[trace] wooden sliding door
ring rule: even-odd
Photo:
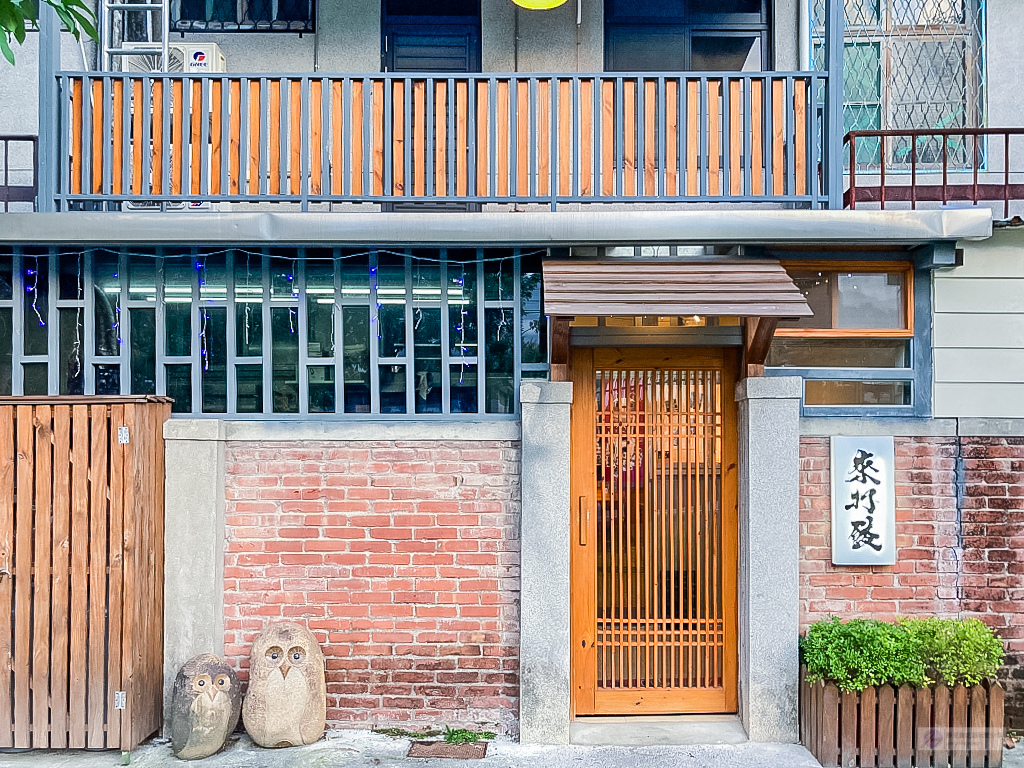
[[[736,640],[736,498],[737,452],[734,390],[737,352],[723,348],[671,349],[576,349],[570,360],[575,399],[572,408],[572,637],[574,714],[650,714],[735,712],[736,708],[737,647]]]

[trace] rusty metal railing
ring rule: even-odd
[[[1001,202],[1004,219],[1010,217],[1011,203],[1024,201],[1024,128],[948,128],[943,129],[887,130],[861,130],[848,132],[844,138],[848,178],[843,200],[844,207],[855,210],[859,204],[877,205],[882,210],[897,204],[915,209],[922,203],[937,203],[944,205],[969,202],[975,205]]]

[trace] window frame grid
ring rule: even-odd
[[[818,329],[780,328],[774,333],[777,338],[799,338],[822,340],[902,339],[908,343],[908,366],[901,368],[889,368],[766,366],[765,376],[799,376],[803,381],[800,400],[802,417],[928,417],[932,410],[931,295],[931,276],[928,270],[919,268],[910,260],[893,261],[884,257],[832,262],[790,257],[782,261],[789,270],[820,269],[838,272],[871,272],[902,271],[904,275],[905,330],[880,329]],[[910,403],[906,405],[856,404],[834,405],[807,405],[806,400],[806,385],[807,381],[881,381],[902,382],[910,385]]]
[[[60,258],[73,250],[50,245],[36,256],[30,247],[11,247],[12,298],[0,300],[0,308],[12,310],[11,393],[15,396],[24,396],[26,364],[46,363],[48,396],[60,395],[61,372],[59,311],[71,309],[83,311],[80,351],[83,369],[83,392],[90,396],[96,391],[96,365],[117,365],[120,395],[132,394],[132,309],[153,308],[154,384],[157,395],[167,394],[167,365],[189,364],[192,410],[174,415],[188,418],[453,420],[514,419],[520,413],[517,393],[512,396],[513,411],[506,413],[487,412],[486,311],[493,308],[512,312],[513,392],[518,393],[523,371],[549,372],[549,362],[522,364],[521,256],[523,249],[515,248],[500,261],[512,261],[512,291],[509,299],[486,299],[486,247],[476,247],[472,268],[475,272],[476,354],[452,354],[448,248],[435,248],[441,291],[436,306],[441,315],[440,347],[442,400],[441,413],[416,413],[414,315],[417,303],[413,289],[414,248],[366,249],[368,290],[365,295],[345,295],[342,264],[354,249],[339,247],[323,249],[331,253],[334,300],[330,315],[335,344],[331,356],[309,356],[307,270],[310,261],[327,261],[309,256],[307,247],[294,248],[294,256],[281,257],[279,247],[154,247],[134,258],[153,259],[154,299],[131,298],[131,255],[127,247],[93,247],[81,249],[81,297],[60,300]],[[272,310],[277,305],[297,311],[299,412],[274,412]],[[379,303],[377,269],[383,251],[404,258],[404,292],[405,352],[401,356],[384,357],[379,354]],[[344,342],[346,306],[368,308],[370,410],[366,413],[345,412]],[[206,309],[225,309],[226,411],[203,412],[203,348],[201,336]],[[238,346],[236,265],[241,253],[259,262],[261,294],[261,355],[240,355]],[[119,347],[117,356],[96,354],[96,254],[99,250],[117,254],[117,304]],[[166,278],[168,264],[188,259],[188,355],[168,355]],[[47,265],[46,298],[47,354],[25,355],[26,272],[34,258]],[[379,365],[405,365],[405,414],[381,414]],[[451,366],[476,366],[477,410],[473,413],[451,413]],[[334,366],[334,413],[309,411],[309,369],[316,366]],[[237,411],[239,365],[262,365],[262,409],[258,414]],[[225,288],[223,297],[203,298],[200,280],[206,269],[204,258],[223,252]],[[271,266],[276,257],[291,261],[294,288],[291,296],[275,298],[271,292],[273,278]]]

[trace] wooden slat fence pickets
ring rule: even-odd
[[[972,687],[956,686],[952,690],[943,685],[920,689],[907,685],[870,687],[858,693],[844,693],[831,683],[806,683],[806,670],[802,672],[800,690],[800,734],[803,743],[823,766],[842,766],[846,768],[948,768],[999,768],[1002,764],[1002,747],[1004,735],[1004,691],[996,681],[989,681]]]
[[[447,76],[403,74],[330,76],[61,73],[61,118],[70,136],[57,194],[61,209],[85,201],[182,203],[204,201],[353,202],[531,202],[535,203],[771,200],[820,207],[827,203],[821,184],[817,98],[828,77],[817,73],[675,73],[655,74],[492,74]]]
[[[0,748],[100,748],[130,750],[160,727],[162,687],[163,424],[171,413],[167,397],[94,397],[0,398],[0,610],[12,618],[8,629],[0,637],[0,713]],[[122,709],[115,699],[118,692],[127,691],[128,708]]]

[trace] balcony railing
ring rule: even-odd
[[[844,206],[852,209],[870,207],[882,209],[974,205],[989,205],[995,215],[1008,219],[1013,215],[1024,215],[1024,128],[949,129],[892,130],[861,130],[848,133],[844,140],[849,183],[844,193]]]
[[[0,134],[0,211],[5,212],[23,210],[29,211],[34,210],[37,192],[38,140],[35,135],[18,135]]]
[[[817,100],[827,87],[827,77],[818,73],[737,73],[478,75],[368,75],[362,76],[59,74],[57,209],[234,202],[331,203],[532,203],[695,202],[774,203],[818,208],[827,204],[823,181],[823,140]]]

